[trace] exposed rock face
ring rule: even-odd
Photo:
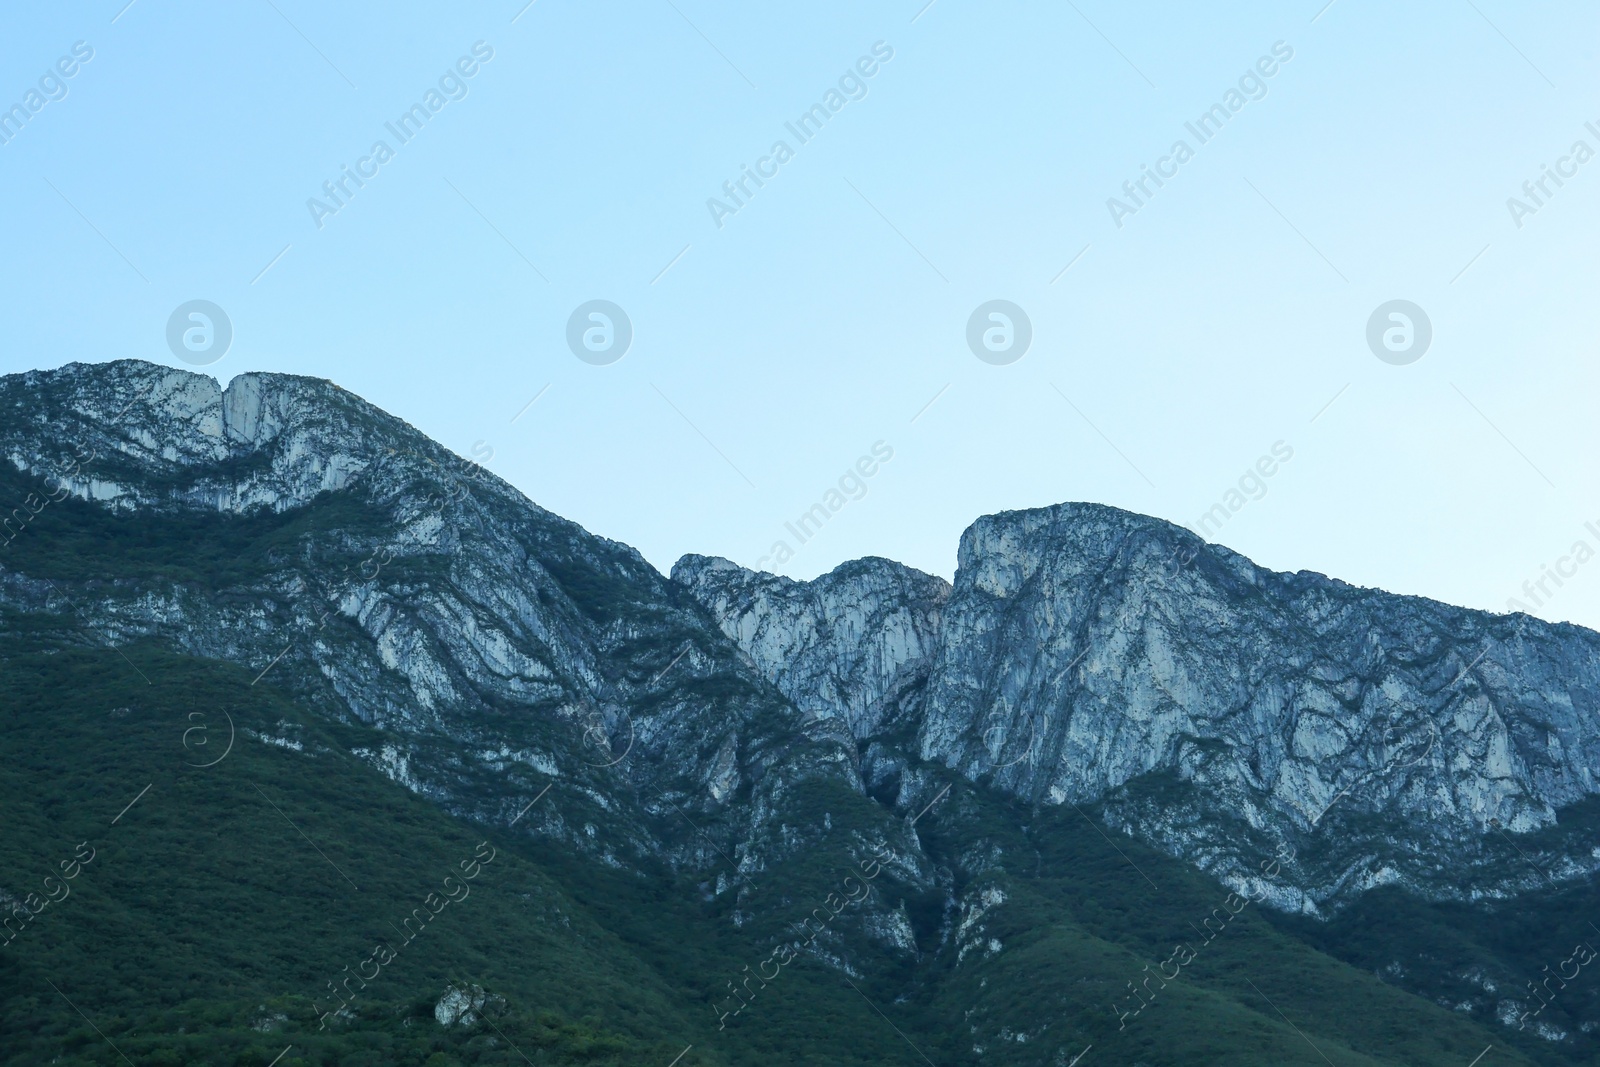
[[[79,508],[141,524],[141,551],[104,554],[107,571],[90,573],[40,541],[22,512],[0,561],[0,636],[19,639],[33,630],[7,620],[50,618],[66,639],[121,645],[143,639],[240,665],[336,717],[382,729],[383,741],[360,750],[392,780],[455,811],[504,825],[552,780],[563,787],[520,824],[630,869],[660,861],[709,871],[728,861],[739,876],[802,854],[830,831],[807,784],[856,798],[870,816],[855,823],[850,847],[888,845],[903,858],[902,882],[934,894],[954,891],[918,846],[913,821],[957,775],[1032,805],[1096,804],[1106,821],[1282,908],[1314,911],[1378,884],[1399,883],[1431,897],[1505,893],[1600,867],[1600,851],[1565,830],[1564,813],[1600,791],[1600,634],[1354,588],[1314,573],[1277,574],[1161,521],[1093,505],[1065,505],[980,518],[963,536],[954,586],[874,557],[796,583],[698,555],[683,558],[669,581],[634,550],[588,533],[330,382],[270,374],[241,375],[225,391],[209,378],[128,360],[0,379],[0,451],[10,462],[10,491],[35,493],[27,510]],[[862,920],[890,949],[913,950],[892,904]],[[1259,858],[1291,848],[1296,858],[1270,883],[1255,875]],[[233,547],[225,567],[189,559],[220,537]],[[724,870],[707,883],[749,885]]]
[[[486,1009],[503,1009],[504,998],[488,994],[480,985],[449,986],[435,1006],[434,1016],[439,1025],[447,1027],[457,1025],[468,1027],[475,1025]]]
[[[689,586],[760,669],[796,706],[818,718],[842,717],[852,736],[860,740],[880,733],[901,694],[921,681],[939,637],[941,610],[950,592],[948,582],[879,557],[849,563],[808,584],[773,575],[747,571],[724,559],[689,555],[673,566],[672,578]]]
[[[863,559],[807,584],[748,573],[724,561],[689,556],[674,570],[769,677],[814,713],[841,715],[858,739],[870,739],[903,710],[915,716],[914,754],[1042,805],[1100,802],[1109,821],[1285,908],[1315,910],[1320,902],[1395,881],[1433,896],[1499,894],[1540,883],[1544,875],[1514,854],[1510,837],[1555,825],[1560,810],[1600,791],[1600,634],[1521,616],[1500,616],[1354,587],[1313,573],[1277,574],[1165,522],[1095,505],[1072,504],[984,517],[963,534],[954,589],[888,561]],[[1593,871],[1600,861],[1590,844],[1558,837],[1543,841],[1540,867],[1557,877]],[[1299,853],[1297,885],[1267,884],[1253,874],[1271,842],[1289,842]]]
[[[95,476],[62,476],[75,495],[125,508],[177,502],[242,513],[262,506],[281,511],[308,503],[318,492],[346,488],[373,458],[369,436],[396,438],[416,431],[330,383],[281,375],[241,374],[224,391],[210,377],[129,360],[94,366],[75,364],[54,372],[33,372],[4,379],[11,410],[0,439],[17,468],[54,476],[88,452],[97,457],[87,465]],[[449,454],[435,446],[430,451],[435,461]]]
[[[595,536],[533,504],[510,486],[330,382],[273,374],[240,374],[224,392],[211,378],[131,360],[0,378],[0,451],[15,469],[44,479],[12,487],[44,507],[71,509],[73,496],[138,527],[159,560],[113,555],[107,571],[78,574],[25,522],[0,563],[0,609],[59,620],[80,641],[117,645],[148,638],[189,653],[231,662],[338,718],[380,728],[390,740],[357,752],[395,781],[462,814],[505,825],[552,781],[561,787],[520,822],[617,866],[655,862],[760,867],[812,844],[820,829],[784,821],[788,791],[815,777],[861,792],[846,733],[812,725],[750,666],[693,599],[626,546]],[[190,556],[220,535],[235,538],[223,587]],[[884,813],[879,841],[894,835],[892,816]]]
[[[1181,883],[1200,881],[1117,830],[1219,877],[1254,901],[1326,914],[1364,891],[1390,883],[1436,899],[1510,894],[1600,868],[1600,850],[1582,832],[1600,813],[1600,634],[1360,589],[1315,574],[1267,571],[1170,523],[1077,503],[977,520],[962,538],[954,585],[887,560],[857,560],[809,583],[744,570],[724,559],[685,556],[668,579],[629,549],[541,509],[487,472],[329,382],[271,374],[240,375],[225,390],[201,376],[130,361],[0,378],[0,657],[115,645],[132,672],[160,666],[149,644],[235,664],[241,690],[253,678],[344,724],[329,736],[401,787],[499,831],[537,835],[650,886],[693,894],[708,923],[725,924],[765,953],[808,915],[826,929],[804,953],[844,979],[875,975],[959,1029],[986,1062],[1075,1063],[1091,1046],[1103,1057],[1122,1013],[1103,1004],[1132,988],[1140,942],[1157,934],[1100,903],[1144,876],[1150,901],[1202,899]],[[1520,987],[1545,962],[1453,959],[1455,941],[1426,941],[1401,967],[1358,939],[1337,970],[1455,991],[1455,1012],[1498,1018],[1507,1029],[1534,1009]],[[472,985],[449,989],[435,1007],[441,1026],[471,1026],[500,1012],[495,997]],[[318,758],[288,719],[269,730],[240,730],[240,743],[273,745],[285,760]],[[720,1021],[744,1000],[742,971],[700,980]],[[1475,910],[1497,915],[1566,908],[1565,895]],[[1270,934],[1283,966],[1298,974],[1308,942]]]

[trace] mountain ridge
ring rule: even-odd
[[[228,383],[132,360],[0,377],[0,492],[22,501],[27,521],[0,553],[0,670],[66,651],[108,653],[148,670],[145,647],[234,670],[356,737],[344,755],[456,819],[536,844],[640,886],[681,881],[724,935],[773,947],[785,919],[838,889],[838,872],[888,854],[872,891],[799,951],[821,976],[843,975],[916,1008],[902,1021],[974,1062],[1044,1063],[1046,1039],[1067,1058],[1096,1041],[1128,951],[1169,959],[1170,922],[1110,918],[1104,902],[1135,883],[1144,904],[1190,908],[1230,890],[1266,905],[1259,914],[1316,921],[1326,941],[1373,891],[1405,891],[1413,905],[1517,903],[1590,882],[1600,854],[1586,843],[1600,757],[1600,634],[1358,588],[1312,572],[1275,573],[1160,520],[1100,505],[1068,504],[980,517],[962,534],[954,583],[881,557],[864,557],[804,583],[691,553],[663,575],[636,551],[542,509],[507,483],[328,381],[245,373]],[[1409,962],[1420,988],[1447,990],[1477,1024],[1528,1010],[1528,995],[1485,992],[1462,975],[1491,972],[1502,989],[1521,987],[1504,948],[1472,948],[1480,963]],[[1243,1030],[1280,1025],[1227,976],[1227,963],[1174,1019],[1222,1002]],[[1280,932],[1264,917],[1238,950],[1291,970],[1310,934]],[[1409,1012],[1322,948],[1317,980]],[[1053,1020],[1020,1005],[1015,990],[1038,986],[1063,1015]],[[704,982],[726,1008],[725,974],[668,975],[667,987]],[[1029,968],[1059,952],[1083,970],[1042,978]],[[1330,1020],[1331,1040],[1362,1047],[1362,1034]],[[938,1021],[947,1008],[972,1017],[957,1034]],[[1259,874],[1267,856],[1290,857],[1274,879]],[[1386,1063],[1388,1052],[1367,1045],[1359,1062]]]
[[[857,680],[859,703],[888,698],[896,671],[929,671],[917,753],[974,779],[988,776],[1034,803],[1099,800],[1150,772],[1169,771],[1226,791],[1251,828],[1303,845],[1336,803],[1364,804],[1363,786],[1389,792],[1390,807],[1416,818],[1437,800],[1452,825],[1391,843],[1390,853],[1410,851],[1456,868],[1448,878],[1381,865],[1358,871],[1349,856],[1319,873],[1320,885],[1301,896],[1270,896],[1277,906],[1316,911],[1319,899],[1335,900],[1349,883],[1365,887],[1403,879],[1424,893],[1503,893],[1532,884],[1494,835],[1554,826],[1557,809],[1596,793],[1600,636],[1584,628],[1478,611],[1351,585],[1312,571],[1273,572],[1162,520],[1096,504],[1065,504],[981,517],[961,536],[957,579],[949,595],[894,606],[939,616],[924,628],[942,644],[930,657],[903,656],[889,672]],[[673,568],[763,669],[786,692],[822,692],[839,683],[807,670],[807,643],[839,624],[859,639],[858,602],[876,603],[877,589],[861,570],[899,571],[901,565],[860,560],[804,584],[770,578],[690,555]],[[1147,841],[1167,833],[1173,855],[1214,847],[1153,826],[1158,817],[1128,797],[1127,826]],[[1120,758],[1122,770],[1096,778],[1031,773],[1050,760],[1103,767]],[[1569,875],[1596,870],[1593,852],[1575,841],[1562,858]],[[1246,754],[1230,764],[1206,755],[1209,740]],[[1484,875],[1485,886],[1458,885],[1463,858]],[[1222,628],[1251,623],[1244,643],[1223,639]],[[1147,721],[1142,729],[1110,706],[1114,698]],[[1545,759],[1533,735],[1542,727],[1557,756]],[[1087,657],[1078,684],[1047,675],[1076,668]],[[1249,864],[1237,863],[1240,890],[1266,889],[1247,880]],[[1543,691],[1518,692],[1527,677],[1539,678]],[[772,632],[791,635],[791,645],[773,645]],[[1331,644],[1340,654],[1319,659],[1315,650]],[[1377,743],[1360,735],[1381,720]],[[1345,761],[1334,774],[1322,773],[1329,759]],[[1297,679],[1274,694],[1272,679]],[[1280,637],[1299,632],[1300,647]],[[1013,630],[998,647],[993,634]]]
[[[1038,803],[1095,802],[1166,772],[1229,799],[1218,811],[1302,853],[1335,805],[1432,824],[1386,848],[1439,860],[1439,872],[1372,862],[1360,848],[1330,859],[1300,899],[1274,897],[1276,906],[1313,910],[1355,887],[1405,880],[1420,892],[1503,893],[1528,884],[1490,833],[1553,827],[1558,809],[1600,791],[1600,634],[1358,587],[1313,571],[1273,572],[1168,522],[1100,504],[1068,503],[979,517],[960,536],[954,584],[878,556],[849,562],[808,583],[754,573],[689,554],[664,577],[636,551],[543,510],[508,484],[329,381],[290,375],[240,373],[223,390],[212,377],[128,360],[5,377],[0,389],[18,415],[0,429],[0,446],[22,474],[60,469],[70,439],[75,473],[57,478],[58,492],[112,510],[285,514],[327,498],[362,498],[377,535],[332,581],[313,541],[284,557],[248,623],[289,615],[308,641],[288,645],[326,678],[322,702],[381,724],[396,716],[437,730],[442,708],[562,698],[585,744],[634,743],[633,697],[608,697],[592,641],[628,641],[617,603],[673,604],[677,587],[706,612],[741,654],[724,663],[736,672],[752,667],[834,745],[871,747],[880,732],[912,728],[916,756]],[[1240,883],[1252,866],[1161,822],[1147,798],[1119,797],[1125,827]],[[754,768],[738,768],[739,737],[730,734],[696,761],[713,797],[729,798]],[[377,645],[333,669],[329,619],[363,630]],[[386,588],[381,571],[445,565],[445,586]],[[132,610],[148,628],[167,614],[186,619],[182,586]],[[269,653],[189,639],[189,650],[274,663]],[[1588,874],[1600,858],[1569,848],[1553,869]],[[858,790],[877,764],[865,758],[845,784]],[[555,540],[579,555],[533,562]],[[468,517],[474,536],[452,533],[452,512]],[[553,615],[537,606],[559,593],[568,608]],[[1465,859],[1473,878],[1443,877]],[[125,604],[118,631],[135,630]]]

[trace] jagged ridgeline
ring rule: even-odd
[[[1596,1057],[1595,886],[1596,634],[1355,588],[1313,573],[1275,574],[1159,520],[1087,504],[983,517],[963,535],[955,584],[876,558],[803,583],[692,555],[664,577],[635,552],[541,509],[494,475],[327,381],[261,373],[215,380],[132,360],[0,378],[0,812],[0,1059],[9,1064],[921,1064],[1467,1064],[1492,1044],[1494,1063],[1584,1064]]]

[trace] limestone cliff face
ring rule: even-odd
[[[1540,883],[1545,875],[1517,854],[1515,838],[1542,830],[1539,867],[1559,878],[1597,869],[1600,852],[1559,832],[1560,812],[1600,790],[1600,634],[1521,616],[1501,616],[1353,587],[1314,573],[1273,573],[1168,523],[1096,505],[1069,504],[981,518],[962,536],[954,588],[884,560],[860,560],[808,584],[751,574],[724,562],[689,556],[674,571],[780,689],[813,697],[807,710],[843,718],[857,738],[872,739],[897,708],[911,709],[916,726],[909,757],[942,765],[1038,804],[1099,803],[1109,822],[1287,908],[1311,910],[1372,886],[1397,882],[1434,897],[1503,894]],[[1276,842],[1297,850],[1294,884],[1264,884],[1252,872]]]
[[[65,477],[76,495],[124,509],[182,503],[241,513],[262,506],[281,511],[307,503],[319,492],[346,488],[373,458],[364,441],[370,430],[396,437],[410,428],[330,383],[281,375],[241,374],[224,390],[210,377],[129,360],[103,365],[73,365],[56,372],[33,372],[4,379],[11,412],[0,437],[12,463],[20,469],[52,476],[88,451],[94,453],[89,476]],[[449,454],[434,446],[433,459]]]
[[[885,559],[869,558],[853,562],[816,581],[804,583],[778,576],[747,571],[723,559],[690,555],[673,567],[672,578],[691,587],[755,664],[798,707],[816,717],[841,719],[854,739],[878,735],[898,708],[898,698],[921,682],[940,635],[941,610],[951,589],[945,581]]]
[[[629,547],[595,536],[531,503],[511,486],[328,381],[271,374],[241,374],[224,390],[208,377],[131,360],[0,378],[0,454],[32,480],[11,488],[50,509],[89,506],[128,524],[157,556],[111,554],[116,570],[83,572],[25,523],[0,560],[0,638],[12,638],[4,611],[57,620],[70,640],[119,646],[143,639],[237,665],[333,716],[381,729],[390,740],[359,753],[399,783],[462,814],[505,825],[548,784],[558,788],[518,825],[561,838],[603,862],[631,867],[657,862],[753,870],[809,848],[823,832],[788,815],[792,793],[812,779],[860,795],[848,735],[808,719],[761,678],[694,600]],[[223,585],[189,563],[219,535],[234,539]],[[876,844],[900,837],[886,812],[870,836]]]
[[[751,873],[805,852],[829,832],[808,785],[878,803],[849,848],[889,843],[906,882],[937,894],[953,887],[919,849],[913,818],[956,778],[968,780],[966,811],[990,785],[1029,805],[1094,805],[1106,822],[1284,908],[1317,911],[1388,882],[1439,898],[1503,894],[1596,870],[1600,851],[1569,829],[1600,786],[1600,634],[1355,588],[1313,573],[1276,574],[1162,521],[1083,503],[983,517],[962,536],[955,585],[880,558],[854,561],[810,583],[750,572],[724,560],[686,556],[668,580],[633,551],[541,509],[504,482],[331,383],[282,375],[240,374],[225,391],[205,376],[126,361],[0,378],[0,454],[9,459],[8,492],[34,495],[9,521],[0,569],[0,640],[32,640],[43,619],[65,640],[121,645],[144,639],[239,665],[332,716],[383,730],[387,740],[362,754],[396,781],[464,815],[508,823],[548,783],[562,787],[520,824],[566,840],[603,862],[633,867],[657,861]],[[83,510],[137,528],[138,550],[106,552],[103,573],[53,550],[28,514],[42,507]],[[1257,860],[1289,850],[1296,857],[1271,885],[1256,880]],[[872,929],[899,930],[888,911],[865,918]]]

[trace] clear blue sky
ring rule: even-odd
[[[0,147],[6,320],[0,371],[133,356],[184,367],[166,345],[166,319],[185,300],[213,300],[233,322],[232,348],[209,372],[280,371],[330,377],[466,455],[479,440],[494,448],[491,467],[544,506],[642,550],[660,568],[694,550],[807,577],[867,553],[950,575],[960,530],[980,513],[1073,500],[1104,502],[1193,525],[1281,440],[1293,454],[1211,537],[1266,563],[1498,610],[1600,524],[1596,268],[1600,160],[1575,161],[1574,141],[1600,152],[1596,7],[1480,0],[1395,6],[1362,0],[1230,5],[905,2],[730,4],[702,0],[404,5],[110,0],[9,10],[0,43],[0,106],[39,104]],[[568,316],[594,298],[615,302],[632,320],[631,348],[609,365],[579,360],[566,344]],[[1023,358],[1002,366],[976,358],[965,337],[973,309],[998,298],[1025,309],[1033,338]],[[1421,360],[1393,366],[1368,349],[1368,316],[1394,298],[1423,307],[1434,335]],[[786,529],[881,440],[893,453],[803,546]],[[1579,564],[1538,613],[1600,626],[1600,559]],[[771,172],[732,215],[707,206],[747,166]],[[347,167],[370,174],[334,214],[307,207]],[[1548,165],[1570,173],[1518,219],[1506,204]],[[386,128],[432,89],[438,109],[404,142]],[[805,143],[786,127],[817,103],[838,108]],[[1185,127],[1216,103],[1228,119],[1205,143]],[[1132,200],[1122,190],[1149,166],[1172,175]],[[770,562],[780,538],[795,555]]]

